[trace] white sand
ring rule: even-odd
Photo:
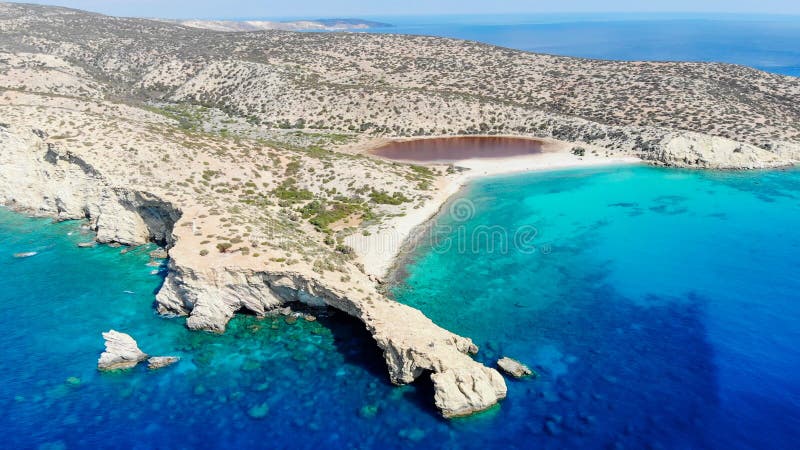
[[[633,157],[610,157],[590,156],[578,157],[568,152],[560,151],[529,155],[500,158],[463,160],[454,163],[455,166],[470,169],[464,172],[448,176],[440,181],[432,199],[417,209],[409,209],[405,216],[388,219],[381,227],[370,236],[354,235],[347,238],[346,243],[354,248],[364,264],[367,273],[379,277],[386,276],[403,247],[405,242],[418,226],[423,224],[434,216],[453,194],[457,193],[465,184],[474,179],[494,175],[539,171],[546,171],[573,168],[581,168],[642,163],[640,159]]]

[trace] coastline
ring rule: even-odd
[[[585,168],[637,164],[645,163],[640,158],[625,156],[614,157],[594,156],[577,156],[567,151],[564,145],[556,151],[547,151],[537,154],[497,158],[486,158],[457,161],[452,165],[465,170],[445,176],[437,181],[435,194],[420,208],[409,210],[406,215],[392,218],[380,229],[369,236],[349,236],[346,242],[355,248],[362,260],[368,274],[380,280],[390,279],[417,242],[418,237],[423,235],[431,220],[435,218],[455,195],[471,182],[478,179],[499,175],[507,175],[578,168]]]

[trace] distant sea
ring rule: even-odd
[[[369,32],[429,35],[471,40],[527,51],[588,58],[620,60],[688,61],[724,62],[749,66],[766,71],[786,75],[800,76],[800,16],[718,15],[666,14],[657,15],[635,14],[607,14],[529,15],[398,17],[382,17],[373,19],[395,25],[394,27],[375,29]]]

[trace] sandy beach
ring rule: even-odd
[[[475,179],[492,176],[519,173],[633,164],[637,164],[642,162],[639,158],[629,157],[577,156],[568,151],[569,146],[552,143],[544,153],[508,157],[471,159],[456,161],[453,165],[467,170],[452,174],[440,179],[431,199],[419,208],[411,209],[403,216],[387,219],[377,231],[368,236],[360,235],[350,235],[345,242],[355,249],[363,262],[367,273],[382,279],[388,275],[406,242],[416,229],[435,216],[446,202],[464,186]]]

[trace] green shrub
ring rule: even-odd
[[[394,205],[398,205],[412,201],[401,193],[397,192],[391,195],[384,191],[379,191],[373,190],[369,195],[372,201],[378,204]]]
[[[313,193],[305,189],[301,189],[296,186],[296,181],[291,178],[286,180],[273,191],[274,195],[281,200],[289,202],[294,202],[305,201],[313,199]]]

